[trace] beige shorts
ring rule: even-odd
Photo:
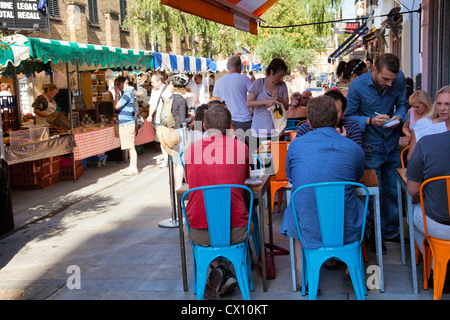
[[[133,122],[133,124],[121,126],[119,128],[119,135],[121,147],[122,150],[128,149],[132,149],[135,145],[135,125]]]
[[[207,247],[211,245],[210,240],[209,233],[209,229],[194,229],[192,227],[188,236],[194,243],[198,245]],[[235,244],[240,243],[245,241],[247,237],[247,230],[248,226],[247,225],[243,227],[231,227],[231,244]],[[250,234],[254,233],[253,232],[253,224],[251,221]],[[186,224],[184,225],[185,234],[187,232]]]

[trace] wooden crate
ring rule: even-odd
[[[61,168],[60,169],[60,180],[73,180],[73,167],[63,167]],[[80,163],[76,168],[76,180],[77,180],[83,175],[84,171],[83,165]]]
[[[11,187],[16,187],[46,188],[59,182],[60,164],[60,156],[56,156],[39,160],[16,164],[9,167]]]

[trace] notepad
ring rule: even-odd
[[[401,122],[398,120],[391,120],[393,121],[389,121],[384,124],[383,127],[390,127],[395,125]]]

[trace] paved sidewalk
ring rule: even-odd
[[[140,172],[137,176],[123,177],[118,170],[127,167],[127,163],[110,161],[103,168],[88,167],[79,181],[61,181],[56,185],[43,190],[12,190],[16,230],[0,239],[0,299],[21,300],[29,299],[40,300],[108,300],[195,300],[192,290],[192,258],[190,243],[186,242],[189,290],[184,293],[181,274],[178,229],[158,227],[158,222],[171,217],[170,199],[167,169],[160,169],[156,160],[162,156],[152,151],[148,145],[138,160]],[[369,290],[366,300],[432,300],[433,290],[422,291],[422,265],[418,265],[419,294],[413,294],[409,258],[406,266],[401,266],[399,245],[387,243],[387,253],[384,257],[385,293],[380,293],[377,289]],[[292,292],[289,256],[275,256],[277,278],[268,282],[268,291],[263,293],[261,278],[257,267],[252,271],[256,290],[250,294],[253,300],[308,300],[300,292]],[[337,270],[325,270],[321,271],[319,300],[355,300],[353,288],[344,278],[344,265]],[[288,240],[278,232],[282,214],[275,213],[274,218],[274,235],[276,244],[289,248]],[[240,290],[236,291],[225,299],[241,299]],[[369,249],[369,265],[374,264],[375,256]],[[444,294],[442,299],[449,299],[449,295]]]

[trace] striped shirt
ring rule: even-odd
[[[361,130],[357,123],[347,118],[342,118],[338,125],[338,127],[342,128],[343,126],[346,130],[346,137],[352,140],[357,143],[361,148],[362,146],[362,137]],[[308,122],[306,122],[308,121],[304,122],[298,127],[296,137],[302,136],[303,135],[313,130],[310,126]]]
[[[134,106],[134,98],[137,99],[133,91],[133,87],[129,86],[129,87],[124,88],[123,93],[118,103],[120,103],[122,106],[119,111],[118,119],[119,121],[119,126],[129,125],[135,123],[134,116],[135,111]]]

